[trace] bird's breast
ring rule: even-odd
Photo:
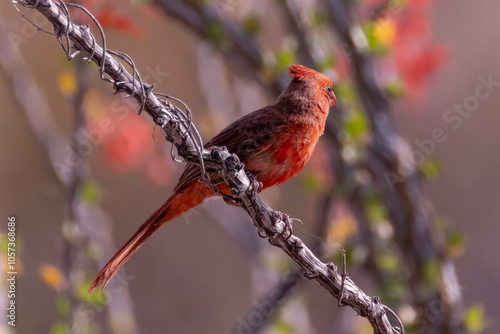
[[[260,182],[262,182],[264,188],[283,183],[300,172],[311,157],[314,151],[315,146],[321,134],[321,130],[317,127],[300,124],[299,126],[290,127],[280,134],[275,142],[265,151],[246,162],[246,169],[255,174]]]

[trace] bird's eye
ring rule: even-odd
[[[332,87],[330,86],[329,85],[326,89],[329,94],[332,92]]]

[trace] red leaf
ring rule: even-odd
[[[106,162],[114,169],[122,170],[134,167],[144,158],[152,155],[154,142],[151,136],[151,131],[149,127],[142,118],[134,117],[128,117],[118,123],[115,131],[109,134],[105,139],[104,149]]]
[[[429,20],[430,0],[411,0],[401,14],[396,16],[397,24],[397,34],[395,46],[395,55],[396,65],[405,86],[405,90],[412,96],[417,96],[422,100],[425,96],[426,79],[443,64],[446,57],[445,48],[432,42],[432,31]]]
[[[113,28],[125,33],[132,37],[137,38],[142,37],[142,32],[140,28],[128,17],[124,15],[117,14],[115,10],[108,7],[104,7],[96,16],[97,20],[98,20],[103,28]]]

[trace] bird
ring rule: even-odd
[[[277,99],[275,103],[247,114],[232,123],[204,145],[204,147],[225,146],[230,153],[236,154],[242,163],[246,172],[254,176],[261,185],[260,190],[281,184],[299,173],[310,159],[317,143],[324,130],[326,121],[330,108],[336,104],[337,100],[332,87],[332,81],[322,73],[298,64],[289,65],[290,82]],[[98,287],[105,288],[115,274],[154,232],[158,230],[163,224],[172,220],[202,203],[205,199],[223,194],[230,194],[228,185],[222,182],[217,185],[217,191],[200,181],[202,176],[199,164],[187,163],[185,169],[171,195],[139,228],[135,233],[116,253],[100,271],[89,288],[90,294]]]

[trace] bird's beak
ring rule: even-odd
[[[332,90],[329,97],[330,97],[330,99],[329,106],[332,107],[336,105],[337,101],[336,97],[333,91],[334,90]]]

